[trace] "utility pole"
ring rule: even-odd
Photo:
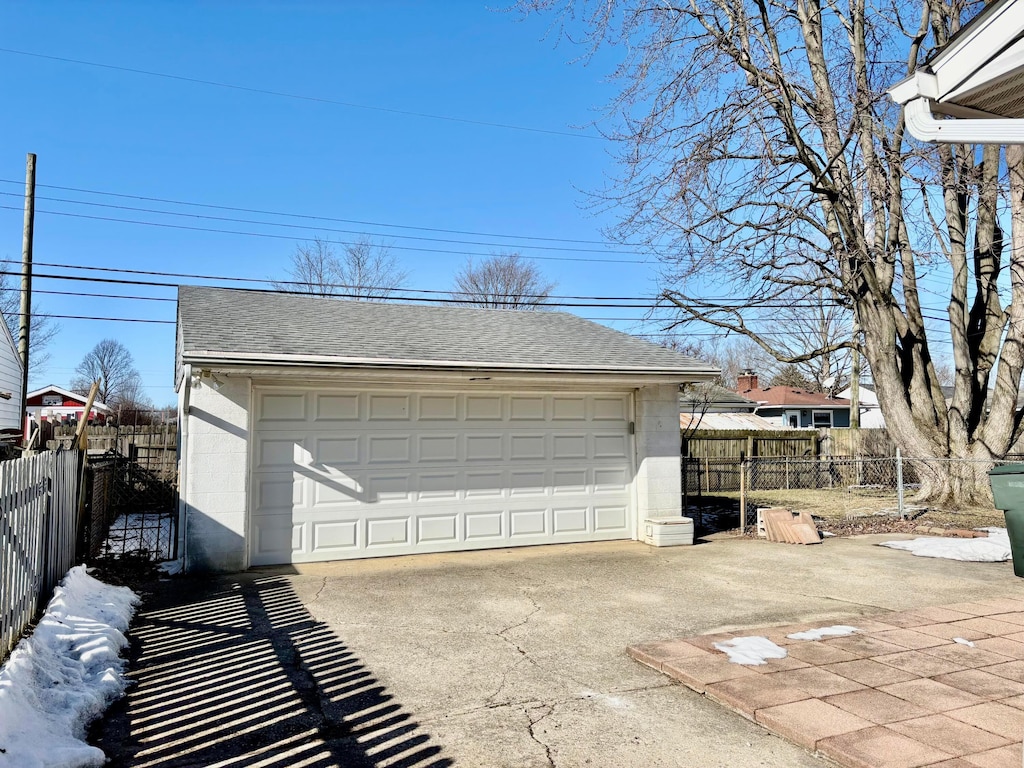
[[[26,173],[23,240],[21,292],[20,297],[20,319],[18,345],[18,350],[23,368],[21,403],[21,423],[25,425],[29,372],[29,355],[31,312],[31,289],[34,224],[34,207],[36,164],[36,155],[28,152],[26,162]],[[24,438],[28,437],[26,428]]]

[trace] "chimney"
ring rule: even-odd
[[[737,390],[741,392],[749,390],[758,389],[758,376],[752,369],[745,369],[737,376]]]

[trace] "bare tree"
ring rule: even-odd
[[[49,361],[50,356],[47,350],[59,331],[59,325],[53,323],[52,319],[40,315],[37,305],[31,305],[29,356],[30,369],[37,370]],[[10,274],[1,274],[0,279],[0,310],[16,343],[20,332],[20,287],[13,286]]]
[[[82,394],[88,393],[94,381],[99,381],[98,400],[113,408],[128,404],[134,404],[141,392],[141,380],[130,352],[121,342],[108,338],[97,343],[75,368],[75,375],[71,384],[71,389]]]
[[[604,196],[623,214],[617,235],[644,241],[664,262],[664,304],[678,312],[680,322],[700,321],[745,336],[785,363],[805,363],[853,346],[853,338],[835,339],[789,353],[749,321],[769,310],[808,304],[824,296],[854,317],[863,330],[862,346],[890,432],[907,456],[967,459],[929,476],[921,495],[933,501],[967,502],[986,494],[985,462],[1005,454],[1023,430],[1015,402],[1024,362],[1024,148],[919,145],[906,137],[903,111],[886,96],[886,88],[915,70],[930,52],[943,45],[982,4],[965,0],[852,0],[848,3],[823,3],[818,0],[693,0],[672,4],[624,0],[521,0],[526,9],[560,9],[563,28],[592,47],[621,43],[626,58],[615,74],[622,87],[609,112],[621,116],[622,177]],[[956,378],[951,403],[947,407],[932,347],[938,337],[933,322],[944,315],[942,333],[950,337]],[[938,302],[922,289],[922,277],[940,263],[953,274]],[[700,298],[711,275],[718,294],[746,297],[741,304]],[[1009,287],[1008,298],[1000,298],[1000,279]]]
[[[303,292],[319,296],[333,296],[355,300],[378,301],[389,298],[406,284],[409,274],[401,269],[397,260],[385,246],[377,244],[367,237],[339,248],[331,241],[315,238],[307,243],[298,245],[292,255],[288,281],[274,281],[272,285],[279,290]]]
[[[544,307],[556,283],[546,281],[537,266],[517,253],[496,253],[475,265],[471,258],[455,277],[456,289],[451,294],[459,305],[518,310],[535,310]]]

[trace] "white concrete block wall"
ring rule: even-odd
[[[224,384],[218,391],[208,385],[209,378],[191,390],[188,420],[188,443],[185,454],[187,481],[184,491],[185,565],[189,571],[239,571],[247,566],[246,526],[248,487],[248,439],[251,384],[249,380],[218,375]]]
[[[641,387],[636,394],[636,427],[637,471],[636,480],[638,508],[637,513],[638,538],[642,537],[643,522],[646,517],[681,516],[681,477],[678,384]]]

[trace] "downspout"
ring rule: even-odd
[[[187,495],[188,473],[188,445],[190,401],[190,396],[192,376],[192,367],[189,363],[182,367],[183,373],[181,404],[179,415],[179,471],[178,484],[179,490],[178,513],[179,524],[178,533],[178,551],[183,570],[187,561],[187,538],[188,514],[189,506],[186,501]]]

